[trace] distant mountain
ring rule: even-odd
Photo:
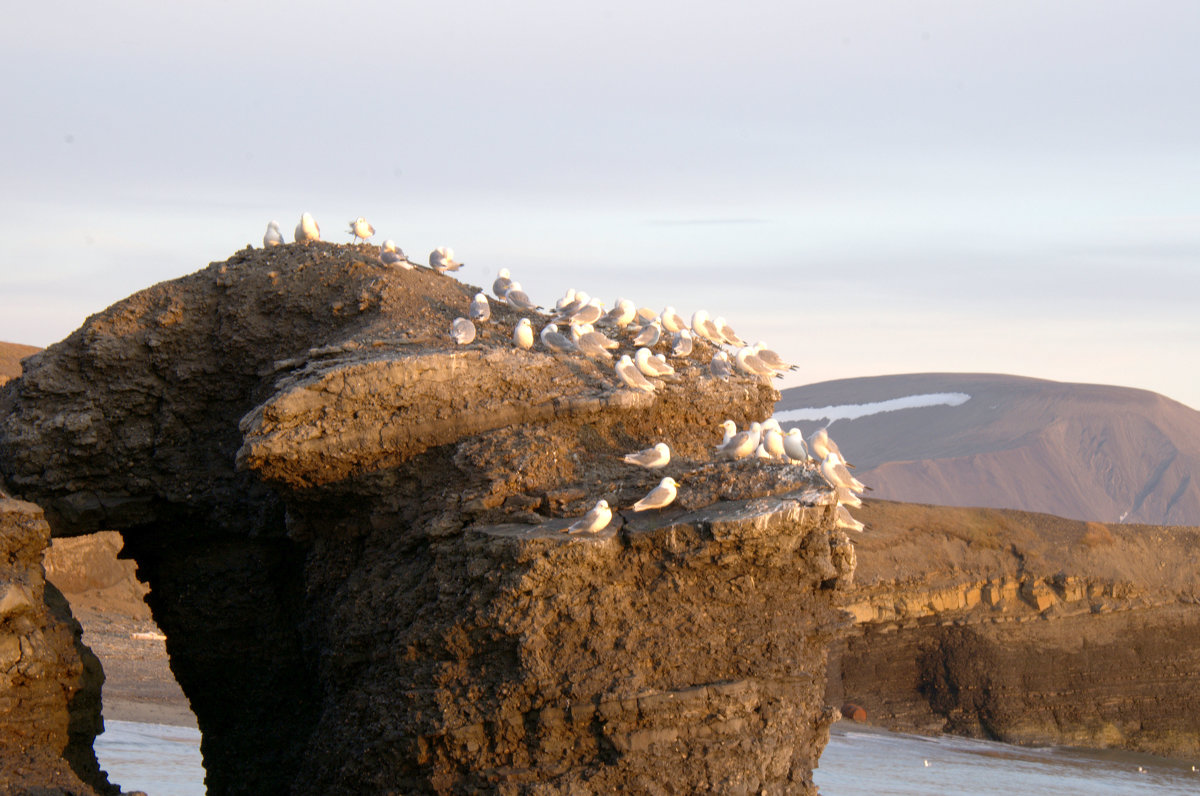
[[[786,428],[796,424],[808,433],[835,417],[829,430],[863,481],[875,488],[867,497],[944,505],[1007,508],[1049,513],[1073,519],[1165,525],[1200,525],[1200,412],[1152,392],[1121,387],[1067,383],[993,374],[912,374],[831,381],[785,390],[775,412]]]
[[[21,374],[20,360],[40,350],[38,347],[12,343],[0,342],[0,384],[18,376]]]

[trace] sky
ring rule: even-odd
[[[0,340],[45,346],[65,337],[89,316],[144,286],[192,272],[261,240],[267,221],[278,219],[288,238],[302,211],[314,213],[327,240],[350,242],[347,221],[362,215],[419,261],[444,244],[466,263],[461,280],[487,286],[503,266],[542,304],[573,287],[603,298],[724,316],[744,338],[764,341],[801,367],[780,386],[897,372],[990,372],[1143,388],[1200,407],[1200,2],[1048,2],[674,2],[421,2],[58,2],[47,0],[7,8],[0,36],[0,186]]]

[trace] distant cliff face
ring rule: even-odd
[[[0,385],[20,375],[21,371],[20,361],[40,350],[36,347],[4,342],[0,342]]]
[[[243,252],[190,276],[147,289],[90,319],[82,329],[29,361],[25,375],[0,390],[0,470],[13,491],[42,505],[57,535],[116,528],[151,589],[149,601],[201,730],[210,793],[463,792],[553,793],[712,788],[729,793],[813,793],[811,774],[833,716],[823,708],[825,648],[846,620],[833,604],[853,576],[854,550],[832,522],[826,485],[804,468],[748,462],[709,463],[721,419],[745,422],[767,416],[778,393],[757,379],[710,380],[704,346],[674,364],[680,377],[647,394],[621,388],[609,364],[511,346],[517,312],[499,305],[473,345],[452,346],[447,331],[477,290],[426,270],[395,271],[379,265],[371,248],[322,244]],[[618,509],[612,525],[593,539],[561,533],[602,496]],[[666,510],[637,515],[627,508],[666,475],[682,481],[677,501]],[[619,456],[659,441],[670,443],[674,459],[660,472],[633,469]]]
[[[1200,756],[1200,573],[1200,529],[1087,523],[1022,512],[871,502],[857,512],[870,528],[858,543],[857,587],[846,596],[856,627],[833,656],[829,700],[863,705],[871,721],[897,729],[965,734],[1010,742],[1123,748],[1182,758]]]
[[[875,488],[875,496],[886,499],[960,506],[984,506],[1042,512],[1084,520],[1194,526],[1200,521],[1200,412],[1150,392],[1119,387],[1065,383],[990,374],[913,374],[825,382],[784,391],[778,410],[885,402],[921,395],[959,393],[970,398],[961,403],[884,411],[834,422],[830,432],[859,468],[859,477]],[[808,430],[829,421],[797,423]]]

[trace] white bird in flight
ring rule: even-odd
[[[622,458],[624,462],[650,469],[662,467],[669,463],[671,456],[669,447],[664,443],[660,442],[649,448],[633,453],[628,454]]]
[[[305,211],[296,227],[294,236],[295,242],[300,243],[320,240],[320,233],[318,224],[312,216]]]
[[[263,247],[267,248],[285,244],[277,221],[272,220],[268,223],[266,231],[263,238]]]
[[[672,503],[677,495],[677,483],[669,476],[663,478],[659,484],[644,497],[632,506],[633,511],[641,511],[662,508]]]
[[[571,534],[582,533],[596,533],[608,526],[612,518],[612,512],[606,500],[600,499],[591,510],[578,520],[567,527],[564,531]]]
[[[370,224],[363,217],[359,217],[353,221],[349,222],[350,227],[348,231],[355,237],[352,242],[356,242],[361,238],[364,242],[375,234],[375,228]]]

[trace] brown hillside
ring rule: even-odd
[[[1049,513],[1073,519],[1172,525],[1200,525],[1200,484],[1191,476],[1200,470],[1200,412],[1152,392],[1120,387],[1066,383],[991,374],[913,374],[826,382],[784,391],[776,410],[868,403],[929,393],[962,392],[972,397],[963,405],[905,409],[834,422],[830,430],[850,459],[858,465],[860,478],[874,487],[878,498],[945,505],[1008,508]],[[808,433],[824,421],[795,423]]]
[[[20,375],[21,371],[20,360],[42,350],[37,347],[14,343],[0,342],[0,384]]]

